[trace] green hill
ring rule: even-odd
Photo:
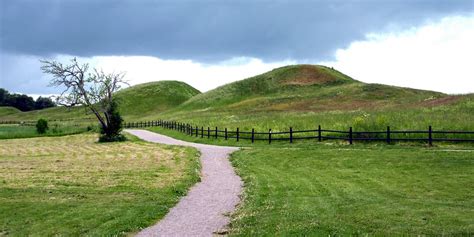
[[[4,116],[17,113],[21,112],[21,111],[13,107],[6,106],[8,107],[0,107],[0,116]]]
[[[225,85],[205,93],[198,95],[181,105],[178,109],[182,111],[193,110],[241,111],[315,111],[342,110],[391,106],[421,103],[427,100],[432,100],[447,96],[441,93],[375,84],[366,84],[353,79],[334,69],[317,65],[295,65],[278,68],[266,73]]]
[[[40,118],[44,118],[48,120],[81,120],[88,119],[92,118],[92,115],[87,113],[87,111],[82,107],[67,108],[58,106],[59,107],[53,107],[40,110],[26,111],[28,112],[17,111],[10,113],[6,114],[0,113],[0,121],[5,121],[9,120],[16,121],[25,121],[36,120]],[[4,109],[6,107],[0,107],[0,111]]]
[[[175,107],[201,93],[198,90],[183,82],[175,81],[159,81],[157,82],[153,82],[136,85],[119,91],[115,94],[117,99],[121,113],[126,118],[139,118],[148,115],[157,114]]]
[[[468,130],[474,129],[471,121],[474,111],[474,95],[448,95],[444,93],[378,84],[369,84],[358,81],[334,69],[317,65],[293,65],[274,69],[266,73],[222,86],[208,92],[196,95],[189,100],[173,109],[167,110],[162,113],[143,117],[142,120],[165,119],[183,121],[204,127],[225,126],[229,128],[239,127],[247,130],[254,128],[260,131],[271,128],[275,130],[287,130],[290,126],[302,129],[313,128],[320,123],[324,128],[345,129],[353,125],[355,129],[373,130],[386,129],[387,124],[397,129],[419,129],[432,125],[437,128]]]
[[[183,82],[173,81],[159,81],[157,82],[145,83],[129,87],[119,91],[115,95],[118,101],[120,110],[124,118],[128,120],[142,118],[140,117],[153,115],[177,106],[200,92],[194,88]],[[0,120],[36,120],[40,118],[44,118],[48,120],[68,120],[73,119],[78,120],[93,119],[93,115],[87,110],[82,107],[67,108],[63,107],[57,107],[34,111],[22,112],[18,110],[14,111],[11,107],[0,107]]]

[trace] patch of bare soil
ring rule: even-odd
[[[298,70],[293,77],[285,80],[281,82],[281,84],[286,85],[308,85],[323,84],[336,80],[336,78],[335,78],[329,74],[321,70],[320,70],[316,67],[309,65],[302,65]]]
[[[427,100],[420,102],[416,104],[417,106],[428,107],[434,107],[439,106],[452,104],[460,100],[463,97],[457,96],[447,96],[445,97]]]

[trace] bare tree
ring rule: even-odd
[[[73,58],[68,66],[56,61],[41,60],[42,65],[41,68],[44,73],[50,74],[54,77],[50,82],[50,86],[61,87],[65,88],[60,95],[56,97],[56,103],[64,106],[71,107],[81,105],[87,107],[97,118],[101,126],[102,133],[110,138],[119,135],[121,128],[121,118],[117,111],[116,104],[113,98],[113,93],[119,90],[123,84],[127,84],[124,80],[124,73],[113,73],[107,74],[100,70],[95,69],[91,72],[88,72],[89,68],[89,64],[79,64],[76,58]],[[118,125],[118,130],[114,127]]]

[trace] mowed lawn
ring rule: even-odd
[[[55,235],[70,236],[86,235],[97,236],[123,235],[151,225],[166,214],[167,210],[175,205],[181,196],[185,195],[189,187],[199,180],[199,170],[198,153],[195,149],[164,146],[135,140],[110,144],[100,144],[96,142],[98,136],[90,134],[69,136],[21,139],[0,140],[0,235],[24,236],[28,235],[39,236],[51,236]]]
[[[299,148],[249,148],[233,154],[232,161],[245,183],[244,201],[232,218],[231,235],[248,236],[276,235],[281,236],[374,235],[378,236],[397,235],[440,235],[471,236],[474,232],[474,150],[444,150],[440,148],[419,148],[381,146],[363,147],[327,147],[320,145],[315,147]]]

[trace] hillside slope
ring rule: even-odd
[[[6,107],[0,107],[0,116],[4,116],[17,113],[22,112],[16,108],[8,106],[4,106]]]

